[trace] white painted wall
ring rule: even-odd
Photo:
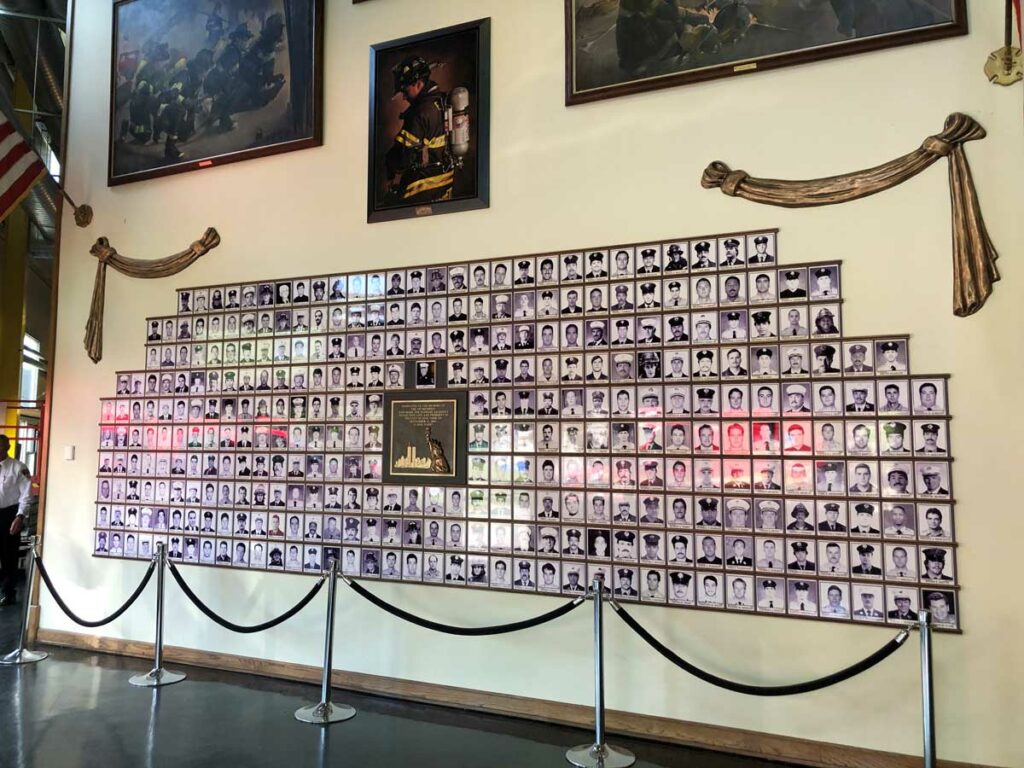
[[[360,6],[329,0],[325,147],[111,190],[105,184],[111,17],[109,0],[79,0],[70,109],[69,192],[96,207],[96,223],[83,232],[64,220],[45,558],[55,579],[78,610],[95,616],[117,605],[143,572],[144,564],[96,561],[89,556],[98,398],[113,392],[115,371],[143,365],[143,318],[174,309],[173,287],[351,269],[371,259],[385,267],[779,226],[784,260],[844,259],[844,323],[848,334],[911,332],[915,372],[950,372],[964,635],[937,638],[939,750],[942,757],[1002,766],[1024,765],[1020,734],[1024,669],[1019,657],[1024,621],[1019,589],[1020,552],[1006,543],[1024,540],[1019,490],[1022,359],[1021,249],[1024,244],[1019,188],[1023,177],[1021,86],[1006,90],[986,83],[981,64],[1002,38],[1002,2],[971,0],[971,36],[565,109],[563,105],[563,8],[559,0],[377,0]],[[493,18],[492,209],[390,224],[365,225],[367,51],[369,44],[488,15]],[[919,753],[918,677],[914,650],[837,689],[793,699],[750,699],[720,692],[683,675],[609,618],[608,705],[613,708],[908,753]],[[699,174],[709,160],[722,159],[759,175],[802,179],[866,167],[906,152],[957,109],[978,118],[990,137],[967,148],[1004,276],[988,306],[969,320],[952,317],[948,187],[944,163],[892,192],[837,208],[792,211],[759,206],[700,189]],[[530,633],[491,639],[457,639],[402,625],[342,588],[337,666],[349,670],[580,703],[590,701],[590,622],[586,611]],[[889,637],[885,629],[638,607],[641,621],[701,665],[740,679],[773,684],[825,673],[864,655]],[[125,255],[156,258],[180,249],[212,224],[220,230],[224,244],[176,280],[132,281],[112,272],[108,280],[105,358],[94,367],[81,347],[95,264],[87,248],[103,234]],[[274,632],[239,638],[199,617],[170,586],[167,643],[318,665],[322,616],[313,608]],[[238,622],[260,621],[292,604],[311,582],[305,578],[187,569],[197,591]],[[450,623],[477,623],[521,618],[556,604],[539,598],[380,584],[383,597]],[[145,603],[100,633],[149,640],[153,615]],[[47,596],[43,601],[42,627],[74,630]],[[62,446],[78,445],[79,461],[65,463]]]

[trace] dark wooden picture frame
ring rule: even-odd
[[[262,25],[238,15],[237,0],[225,0],[223,16],[218,12],[203,17],[197,13],[168,30],[151,26],[163,19],[154,9],[146,16],[148,0],[117,0],[113,7],[110,120],[108,143],[108,187],[318,146],[323,144],[323,72],[324,16],[326,0],[275,1],[275,10]],[[219,102],[216,93],[234,93],[233,102]],[[139,30],[127,33],[124,26],[134,24]],[[299,41],[292,53],[291,39]],[[139,19],[129,18],[134,9]]]
[[[369,223],[480,209],[489,207],[490,106],[490,18],[486,18],[370,46],[369,133],[367,201],[367,219]],[[408,134],[403,119],[408,103],[395,88],[393,68],[413,57],[422,57],[431,69],[430,82],[437,85],[432,92],[448,113],[442,115],[447,131],[436,125],[429,126],[437,135],[430,138],[439,146],[420,146],[420,152],[433,153],[424,169],[406,165],[408,157],[398,160],[403,170],[389,175],[387,155],[401,144],[409,151],[415,148],[401,140]],[[465,154],[457,154],[451,139],[451,91],[461,86],[468,90],[469,147]],[[437,166],[435,172],[426,169]]]
[[[632,41],[629,26],[624,33],[614,9],[604,12],[576,11],[580,0],[565,0],[565,101],[568,106],[669,87],[761,71],[966,34],[968,30],[966,0],[935,0],[948,3],[949,11],[935,9],[935,22],[922,22],[927,2],[913,3],[900,0],[901,9],[886,8],[892,16],[879,20],[875,14],[866,23],[878,25],[860,37],[855,26],[860,20],[850,2],[836,0],[805,11],[786,7],[747,18],[743,5],[730,6],[711,22],[699,24],[689,17],[701,12],[681,9],[679,19],[666,23],[663,16],[651,20],[646,28],[640,10],[631,15]],[[800,14],[818,26],[804,30],[805,42],[798,40]],[[590,59],[590,73],[581,73],[581,54]],[[626,46],[630,73],[619,67]],[[821,27],[829,12],[835,27],[828,31]],[[581,34],[578,25],[587,26],[585,35]],[[797,38],[787,46],[786,37]],[[629,1],[619,0],[618,8]],[[647,54],[647,47],[658,49]],[[691,52],[702,46],[696,56]]]

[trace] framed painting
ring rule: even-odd
[[[942,38],[967,34],[966,0],[738,0],[734,2],[691,0],[565,0],[566,40],[566,104],[571,105],[672,86],[737,75]]]
[[[489,204],[490,39],[490,19],[483,19],[372,46],[370,54],[370,90],[367,222],[376,222],[486,208]]]
[[[203,4],[173,0],[118,0],[114,5],[108,179],[112,186],[322,145],[323,33],[325,0],[266,0],[257,6],[246,0],[218,0]]]

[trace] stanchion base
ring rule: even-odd
[[[21,665],[39,662],[47,658],[49,653],[29,650],[27,649],[17,649],[7,654],[0,658],[0,665],[9,666]]]
[[[134,686],[141,687],[160,687],[173,684],[180,682],[187,678],[184,673],[173,672],[161,668],[152,670],[148,673],[143,675],[137,675],[130,678],[129,683]]]
[[[580,768],[627,768],[636,762],[636,757],[630,751],[620,747],[616,747],[606,744],[601,745],[593,744],[588,744],[569,749],[566,753],[566,758],[568,762]]]
[[[356,710],[348,705],[321,702],[321,703],[301,708],[295,711],[295,719],[305,723],[323,725],[349,720],[356,715]]]

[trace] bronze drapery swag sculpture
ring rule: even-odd
[[[149,279],[167,277],[177,274],[193,264],[198,259],[220,244],[221,240],[217,231],[209,227],[200,240],[194,242],[185,250],[165,258],[149,260],[131,258],[120,255],[109,243],[106,237],[99,238],[89,251],[98,261],[89,317],[87,324],[84,344],[90,359],[97,364],[102,357],[103,328],[106,270],[109,266],[130,277]]]
[[[977,312],[986,302],[1000,276],[996,264],[998,254],[987,232],[968,161],[963,146],[965,142],[982,139],[986,136],[985,129],[972,118],[962,113],[953,113],[947,117],[943,131],[925,139],[919,148],[899,158],[870,169],[826,178],[807,180],[782,180],[753,178],[743,170],[732,171],[724,162],[714,161],[704,170],[701,183],[704,188],[720,188],[724,194],[760,203],[784,207],[808,207],[830,205],[856,200],[892,188],[917,175],[944,157],[949,158],[949,177],[951,197],[954,276],[954,315],[965,317]]]

